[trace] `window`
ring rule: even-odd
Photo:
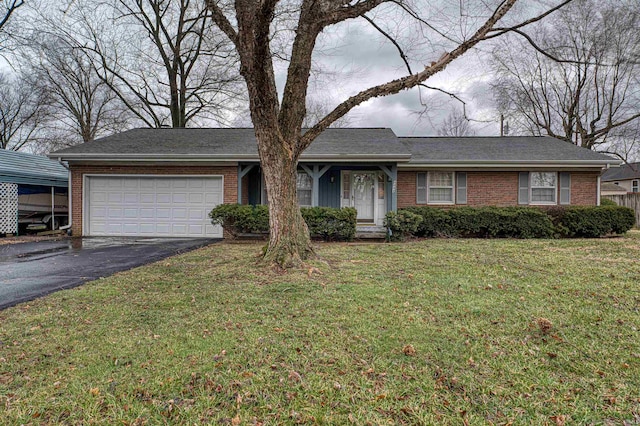
[[[427,173],[417,173],[417,188],[416,199],[418,204],[427,204],[427,187],[426,180]]]
[[[297,192],[298,202],[300,206],[310,207],[312,204],[312,189],[313,181],[311,177],[305,172],[298,172],[297,177]]]
[[[638,193],[636,192],[640,192],[640,180],[633,180],[632,183],[631,192]]]
[[[342,171],[342,189],[343,195],[342,193],[342,198],[347,201],[351,199],[351,172],[349,171]]]
[[[377,196],[379,200],[384,200],[385,196],[386,176],[384,173],[379,173],[377,177],[378,183],[378,192]]]
[[[461,204],[467,204],[467,176],[466,172],[420,172],[416,174],[416,204],[452,204],[457,201],[454,194],[455,188],[455,179],[458,175],[458,197]]]
[[[428,172],[428,203],[453,203],[454,201],[453,193],[454,187],[454,176],[453,172]]]
[[[531,203],[536,204],[556,204],[557,190],[557,176],[555,172],[530,172]]]

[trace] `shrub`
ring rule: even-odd
[[[440,208],[429,207],[423,206],[425,207],[409,207],[399,210],[402,211],[408,211],[418,215],[422,218],[415,235],[421,237],[452,236],[453,232],[451,228],[451,217],[448,211]]]
[[[343,208],[313,207],[311,208],[302,208],[301,213],[309,229],[311,236],[321,238],[326,241],[339,240],[351,241],[355,237],[357,220],[356,221],[357,212],[355,208]]]
[[[600,206],[617,206],[617,204],[612,200],[608,198],[602,198],[600,204]]]
[[[329,240],[353,240],[356,230],[356,210],[352,208],[345,208],[341,209],[322,207],[302,208],[301,213],[309,229],[311,236]],[[234,237],[244,233],[265,234],[269,232],[269,222],[268,205],[256,205],[222,204],[215,207],[209,214],[213,224],[221,226]]]
[[[435,207],[428,207],[411,207],[401,210],[411,212],[420,215],[423,219],[414,235],[427,237],[438,236],[461,237],[500,238],[510,237],[515,238],[545,238],[553,235],[553,224],[544,212],[534,208],[522,207],[460,207],[447,210]]]
[[[559,235],[563,237],[573,237],[594,238],[603,236],[609,234],[621,234],[626,232],[634,226],[635,222],[635,214],[633,210],[629,208],[620,206],[599,206],[595,207],[587,206],[571,206],[573,207],[555,208],[548,212],[552,218],[556,229]]]
[[[397,241],[406,239],[408,236],[415,235],[423,218],[417,214],[407,210],[400,210],[397,212],[392,211],[386,214],[384,221],[384,226],[391,231],[390,234],[390,238]]]
[[[214,225],[220,225],[234,237],[241,233],[267,233],[269,229],[268,207],[264,205],[258,205],[254,206],[250,205],[230,204],[219,204],[208,214]]]

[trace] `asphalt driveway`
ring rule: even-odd
[[[144,238],[93,237],[51,241],[30,242],[15,244],[0,245],[0,310],[24,302],[31,300],[62,289],[72,288],[93,280],[136,267],[220,241],[219,239]]]

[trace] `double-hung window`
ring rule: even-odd
[[[631,192],[637,193],[640,192],[640,180],[632,180]]]
[[[454,172],[429,172],[427,177],[428,183],[428,202],[435,204],[450,204],[454,202]]]
[[[467,176],[466,172],[441,171],[430,171],[428,172],[418,172],[416,184],[416,200],[417,204],[467,204]],[[456,179],[457,181],[457,192],[456,189]]]
[[[567,205],[571,204],[571,174],[568,172],[539,172],[519,172],[518,185],[518,204],[545,205]]]
[[[312,191],[313,181],[311,177],[307,173],[303,171],[299,171],[297,174],[297,192],[298,202],[301,207],[310,207],[312,204]]]
[[[531,192],[531,204],[557,204],[557,174],[554,172],[531,172],[530,174],[531,186],[530,184]]]

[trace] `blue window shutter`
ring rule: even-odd
[[[419,204],[427,204],[427,173],[417,173],[417,187],[416,202]]]
[[[457,187],[456,200],[456,204],[467,204],[467,172],[456,172]]]
[[[567,205],[571,203],[570,196],[570,172],[559,172],[560,194],[560,204]]]
[[[518,197],[518,204],[529,204],[529,172],[519,172],[519,183],[518,188],[519,186]]]

